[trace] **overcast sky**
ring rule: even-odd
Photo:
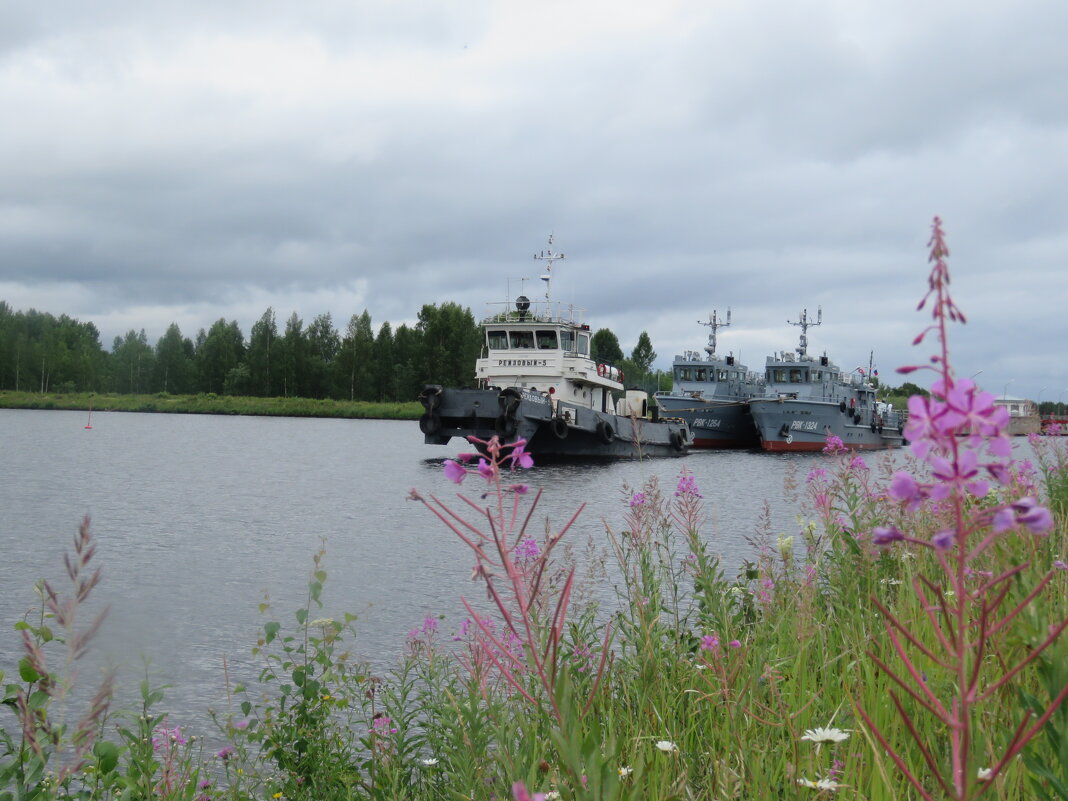
[[[970,321],[950,334],[955,367],[993,392],[1068,401],[1064,311],[1068,293],[1068,4],[1062,0],[883,0],[709,0],[673,2],[352,1],[52,0],[0,4],[0,297],[16,309],[65,313],[98,326],[104,346],[130,329],[144,330],[153,345],[174,321],[189,338],[222,316],[245,331],[271,306],[282,324],[294,311],[307,323],[326,311],[343,331],[351,315],[370,310],[374,324],[412,322],[422,304],[456,300],[479,315],[542,270],[531,258],[552,232],[566,259],[555,268],[554,296],[587,309],[592,328],[612,328],[627,353],[646,329],[665,369],[675,353],[705,345],[708,314],[731,307],[733,323],[718,344],[758,370],[767,354],[797,346],[797,315],[822,308],[824,325],[809,332],[810,352],[826,353],[847,370],[874,360],[884,379],[901,383],[893,368],[925,360],[935,345],[910,346],[930,317],[915,306],[925,292],[930,218],[940,214],[947,230],[954,297]]]

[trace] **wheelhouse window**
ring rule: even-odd
[[[717,370],[717,381],[724,382],[728,380],[728,370]]]
[[[590,335],[583,333],[579,335],[579,352],[581,355],[588,356],[590,352]]]
[[[691,372],[690,368],[686,367],[678,368],[677,375],[678,380],[683,381],[691,381]]]
[[[508,349],[508,335],[506,331],[500,330],[487,330],[487,340],[488,348],[492,350]]]
[[[571,353],[575,351],[575,335],[573,330],[560,330],[560,340],[561,348],[564,352]]]
[[[804,375],[804,371],[800,369],[795,368],[790,370],[790,383],[805,383]]]
[[[510,334],[511,347],[514,349],[534,349],[535,345],[533,331],[521,331],[511,331]]]
[[[538,349],[549,350],[554,350],[558,349],[557,334],[556,330],[537,330],[536,335],[537,345]]]
[[[705,368],[695,368],[695,380],[699,382],[704,382],[707,380]]]
[[[773,383],[787,383],[787,371],[784,369],[775,369],[771,371],[770,370]]]

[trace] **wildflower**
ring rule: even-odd
[[[242,730],[246,729],[249,725],[249,720],[243,720],[233,723],[233,727],[238,730]]]
[[[977,774],[977,778],[982,781],[988,781],[992,778],[993,774],[991,768],[979,768]]]
[[[806,740],[816,743],[834,743],[846,740],[849,736],[848,730],[843,730],[836,728],[828,728],[818,727],[814,729],[807,729],[799,739]]]
[[[532,538],[527,538],[520,541],[515,547],[513,551],[514,557],[516,562],[521,565],[529,564],[534,561],[539,557],[541,552],[537,541]]]
[[[478,465],[477,469],[480,475],[488,481],[492,480],[496,474],[495,466],[485,459],[480,459]]]
[[[828,434],[826,440],[825,445],[822,451],[824,454],[833,455],[846,452],[847,448],[846,448],[842,439],[834,434]]]
[[[524,469],[532,468],[534,463],[533,458],[525,449],[526,440],[518,440],[513,446],[512,450],[508,458],[511,460],[513,469],[518,466]]]
[[[226,762],[231,758],[235,751],[234,747],[230,746],[226,746],[219,751],[215,754],[216,758]]]
[[[276,799],[280,799],[284,796],[282,792],[275,792],[277,793],[273,794],[272,798]]]
[[[949,529],[945,529],[938,532],[932,537],[931,542],[936,549],[944,551],[948,549],[954,545],[956,538],[956,531]]]
[[[324,628],[334,626],[336,622],[331,618],[318,618],[311,621],[308,625],[313,628]]]
[[[440,761],[436,758],[425,758],[421,760],[421,764],[426,767],[432,767],[438,764]]]
[[[709,634],[702,637],[700,646],[702,650],[712,653],[717,653],[719,648],[720,642],[719,638],[714,634]]]
[[[444,463],[444,473],[447,479],[458,484],[462,483],[466,477],[468,471],[458,462],[448,458]]]
[[[667,740],[660,740],[655,743],[655,746],[659,751],[667,753],[677,753],[679,749],[675,743]]]
[[[1012,504],[1012,508],[1015,513],[1016,521],[1025,525],[1034,533],[1043,533],[1049,530],[1053,524],[1052,516],[1047,508],[1039,505],[1034,498],[1027,496]]]
[[[810,483],[818,479],[826,478],[829,472],[823,468],[815,468],[810,471],[806,478],[806,482]]]
[[[620,766],[618,769],[618,774],[620,778],[626,778],[631,775],[633,771],[631,767],[625,766]]]
[[[632,496],[629,504],[631,508],[633,508],[644,505],[646,502],[646,497],[645,493],[641,492],[635,492]]]
[[[675,493],[675,497],[680,497],[688,495],[698,499],[703,497],[700,493],[696,481],[692,475],[685,474],[679,479]]]
[[[1058,569],[1063,570],[1068,570],[1068,565],[1062,560],[1058,559],[1053,562],[1053,566]]]
[[[821,791],[829,791],[834,792],[844,786],[829,778],[824,778],[813,781],[804,778],[800,778],[796,781],[799,785]]]
[[[371,732],[377,734],[383,735],[388,734],[394,734],[398,732],[397,728],[391,726],[391,719],[383,714],[373,719]]]
[[[509,488],[514,492],[519,495],[526,495],[529,491],[529,485],[525,484],[514,484]]]
[[[739,640],[735,639],[736,640],[732,640],[727,644],[732,648],[741,648],[742,644]]]
[[[869,469],[862,457],[858,455],[851,460],[848,469],[856,471]]]
[[[905,536],[901,531],[894,526],[879,526],[872,530],[871,540],[874,545],[887,545],[893,542],[904,540]]]
[[[211,779],[204,779],[197,784],[197,788],[203,790],[208,789],[211,785]]]

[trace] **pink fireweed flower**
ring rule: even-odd
[[[854,470],[867,470],[868,466],[862,457],[858,455],[853,458],[850,462],[849,469]]]
[[[1053,525],[1052,515],[1046,507],[1039,505],[1035,499],[1029,496],[1022,498],[1011,505],[1016,517],[1016,522],[1027,526],[1034,533],[1046,533]]]
[[[480,475],[488,481],[492,481],[496,473],[496,467],[485,459],[480,459],[477,468]]]
[[[827,478],[829,472],[823,468],[813,468],[806,477],[806,482],[810,483],[819,479]]]
[[[890,483],[889,496],[897,500],[907,502],[910,511],[916,510],[926,496],[925,492],[912,475],[904,471],[896,471]]]
[[[166,745],[173,744],[185,746],[189,741],[183,735],[179,726],[169,729],[165,726],[161,726],[154,730],[152,741],[154,750],[158,751]]]
[[[825,445],[822,450],[823,454],[834,455],[847,452],[847,449],[842,439],[836,435],[832,434],[827,434]]]
[[[466,477],[468,471],[458,462],[448,458],[444,463],[444,473],[447,479],[458,484],[462,483]]]
[[[398,732],[398,728],[391,726],[392,720],[388,717],[383,715],[373,719],[372,724],[371,732],[379,735],[394,734]]]
[[[545,801],[545,794],[540,793],[531,795],[523,782],[515,782],[512,787],[513,797],[514,801]]]
[[[731,648],[741,648],[742,644],[739,640],[735,639],[736,640],[732,640],[727,644]]]
[[[950,548],[955,544],[957,532],[951,529],[945,529],[937,532],[931,539],[931,543],[936,549],[944,551]]]
[[[932,475],[938,483],[931,488],[931,497],[938,500],[948,497],[953,485],[962,486],[974,496],[980,498],[986,495],[990,485],[984,480],[976,478],[979,474],[978,457],[974,451],[963,449],[958,454],[955,462],[940,456],[934,456],[929,459]]]
[[[873,529],[871,536],[871,542],[875,545],[888,545],[894,542],[905,540],[905,536],[899,529],[894,526],[889,526],[885,527],[881,526]]]
[[[696,498],[700,498],[704,497],[700,493],[695,478],[691,475],[686,474],[680,477],[674,494],[676,497],[689,496]]]
[[[632,496],[629,503],[630,507],[633,508],[644,505],[646,502],[646,495],[642,492],[635,492]]]
[[[532,455],[525,450],[526,440],[518,440],[513,446],[511,452],[508,457],[511,461],[513,469],[517,466],[524,469],[532,468],[534,463]]]
[[[713,633],[702,637],[700,646],[702,650],[712,653],[717,653],[719,649],[720,641],[717,635]]]
[[[529,491],[529,485],[525,484],[513,484],[508,489],[515,493],[519,495],[526,495]]]
[[[514,558],[517,564],[522,565],[531,563],[539,558],[541,551],[537,541],[532,538],[526,538],[519,542],[513,550]]]

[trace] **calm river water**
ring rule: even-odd
[[[359,615],[357,653],[379,665],[392,664],[402,650],[406,633],[429,615],[446,614],[441,630],[452,633],[463,618],[460,594],[481,602],[480,591],[468,580],[472,559],[463,545],[420,505],[405,499],[412,486],[447,498],[457,489],[442,476],[441,460],[462,450],[459,441],[445,447],[424,445],[415,422],[365,421],[115,413],[95,413],[91,431],[82,412],[0,410],[0,668],[12,675],[21,652],[13,626],[35,603],[33,582],[41,576],[66,589],[62,557],[84,515],[89,514],[104,577],[94,596],[111,610],[96,646],[94,660],[117,663],[128,702],[148,658],[155,683],[169,684],[164,708],[195,716],[225,703],[224,657],[233,677],[248,679],[255,671],[249,652],[265,619],[256,609],[268,591],[278,619],[291,623],[305,592],[313,554],[326,539],[326,609],[312,616]],[[528,484],[546,490],[540,515],[561,526],[581,502],[588,505],[570,539],[582,553],[588,540],[605,547],[604,523],[620,529],[625,509],[621,488],[658,475],[665,490],[672,490],[683,467],[693,474],[705,498],[709,520],[707,534],[730,576],[753,552],[745,540],[756,532],[765,500],[776,532],[794,533],[799,506],[785,486],[791,479],[800,483],[819,455],[700,451],[682,459],[537,467],[523,475]]]

